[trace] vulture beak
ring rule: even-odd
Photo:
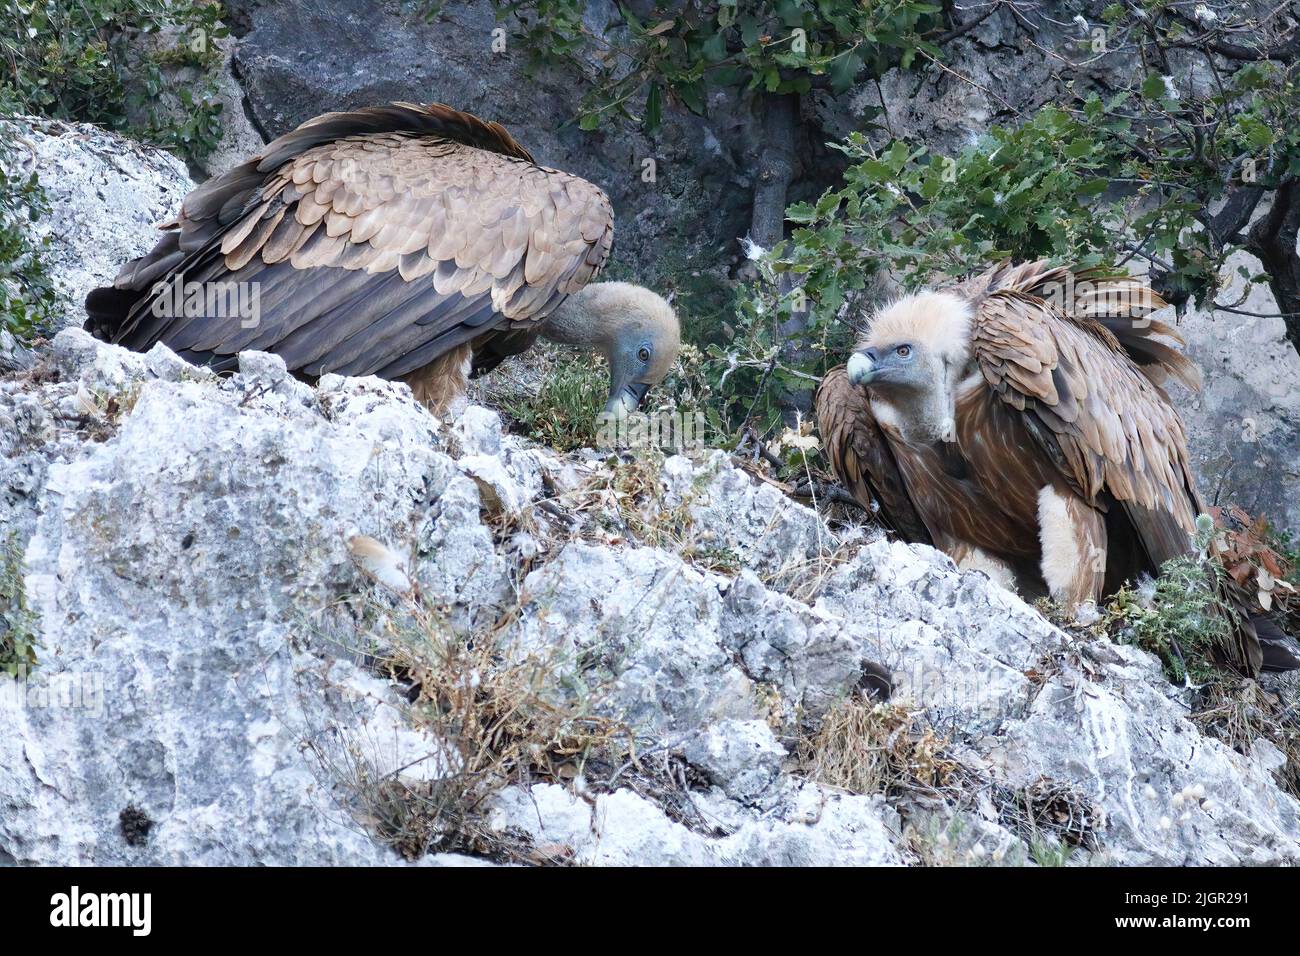
[[[868,386],[875,376],[877,369],[877,363],[867,354],[860,352],[855,352],[850,356],[846,367],[849,382],[854,385]]]
[[[612,415],[619,418],[637,410],[651,387],[647,384],[634,382],[622,385],[615,384],[611,391],[609,398],[604,410],[606,415]]]

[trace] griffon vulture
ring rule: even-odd
[[[432,409],[441,410],[464,391],[467,375],[489,370],[543,336],[605,354],[611,369],[608,411],[633,410],[673,364],[680,344],[677,318],[667,302],[647,289],[622,283],[589,284],[608,259],[613,234],[613,214],[606,194],[580,177],[538,165],[504,128],[446,106],[397,103],[354,111],[324,114],[271,142],[261,153],[192,191],[152,252],[125,265],[112,287],[95,289],[87,298],[87,329],[103,339],[142,351],[160,341],[193,362],[228,371],[243,349],[280,354],[292,372],[310,380],[330,372],[405,380]],[[211,308],[201,290],[256,289],[252,318]],[[200,290],[195,306],[175,308],[191,299],[177,289]]]
[[[1166,304],[1138,280],[1035,263],[1003,264],[952,288],[906,296],[879,312],[847,363],[827,374],[816,396],[816,418],[835,473],[863,506],[873,509],[906,540],[934,544],[964,567],[980,568],[1004,583],[1033,583],[1067,606],[1096,600],[1190,549],[1196,517],[1203,509],[1189,466],[1185,428],[1162,386],[1171,376],[1196,389],[1200,371],[1168,343],[1183,343],[1173,328],[1144,316]],[[1300,666],[1266,619],[1239,613],[1234,646],[1222,649],[1227,662],[1247,673]]]

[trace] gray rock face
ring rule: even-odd
[[[1271,771],[1281,766],[1281,754],[1264,742],[1247,758],[1198,733],[1185,718],[1186,709],[1161,682],[1150,656],[1128,648],[1109,645],[1081,648],[1077,665],[1066,653],[1065,665],[1044,684],[1023,718],[1004,722],[997,747],[984,748],[996,776],[1021,786],[1041,776],[1073,783],[1101,809],[1105,830],[1097,862],[1127,865],[1290,865],[1297,859],[1298,802],[1278,793]]]
[[[1271,777],[1281,755],[1261,744],[1249,759],[1200,734],[1149,655],[1105,642],[1076,643],[978,573],[961,573],[933,550],[878,541],[855,546],[807,603],[769,587],[748,567],[733,578],[696,568],[671,550],[563,541],[515,590],[517,541],[491,533],[500,501],[533,508],[546,494],[536,471],[564,471],[564,463],[501,432],[494,414],[473,407],[453,426],[435,421],[397,384],[332,377],[312,391],[289,378],[273,357],[247,354],[233,379],[186,375],[161,352],[135,356],[68,329],[55,342],[56,381],[4,392],[0,413],[30,421],[21,440],[45,466],[43,484],[9,513],[25,511],[24,578],[28,605],[39,618],[41,666],[0,700],[10,732],[0,742],[0,850],[8,861],[56,863],[397,862],[353,821],[340,765],[363,744],[370,763],[409,768],[433,759],[439,746],[407,722],[397,690],[353,664],[346,635],[356,623],[328,609],[369,587],[349,555],[348,540],[365,533],[405,556],[410,575],[468,631],[525,596],[507,640],[603,667],[613,680],[608,712],[677,753],[701,775],[691,800],[711,830],[685,825],[645,795],[625,788],[583,796],[551,784],[503,790],[492,805],[490,826],[585,863],[900,863],[918,859],[917,814],[879,798],[843,795],[798,778],[788,750],[795,735],[853,689],[865,660],[883,660],[895,671],[899,697],[953,737],[972,772],[1011,792],[1047,777],[1094,805],[1097,861],[1120,863],[1272,863],[1300,861],[1300,807]],[[665,467],[665,489],[689,467],[717,519],[738,526],[755,488],[724,459]],[[983,834],[964,854],[1025,852],[995,814],[962,832]],[[145,841],[128,843],[119,817],[129,807],[154,823]],[[57,412],[88,394],[105,409],[72,424]],[[797,504],[774,501],[776,523],[820,522]],[[486,457],[500,465],[494,499],[473,476]],[[559,494],[549,509],[563,514],[570,500]]]
[[[676,107],[665,108],[663,125],[653,139],[627,129],[584,133],[575,123],[582,90],[578,80],[552,67],[528,73],[529,52],[508,41],[503,51],[494,53],[494,31],[502,27],[488,3],[447,2],[431,23],[407,6],[380,0],[303,0],[292,5],[237,2],[228,4],[239,35],[233,63],[258,126],[269,139],[320,113],[397,101],[443,102],[502,123],[543,164],[583,175],[610,194],[617,221],[614,278],[627,277],[651,286],[667,275],[686,275],[688,262],[729,264],[738,254],[736,238],[748,232],[750,183],[732,159],[739,138],[750,134],[747,117],[721,103],[708,123]],[[587,18],[598,29],[619,15],[612,4],[593,4]],[[653,161],[653,179],[647,179],[647,161]]]
[[[1189,440],[1203,493],[1212,501],[1235,502],[1253,513],[1269,517],[1278,527],[1294,531],[1300,529],[1300,355],[1286,338],[1284,322],[1267,284],[1255,284],[1246,290],[1236,268],[1244,265],[1252,275],[1260,272],[1259,262],[1244,252],[1231,258],[1223,272],[1226,281],[1218,300],[1257,315],[1190,309],[1178,325],[1188,340],[1188,352],[1202,367],[1205,382],[1199,394],[1187,395],[1180,406],[1189,430]]]
[[[194,187],[183,162],[166,152],[135,143],[88,124],[69,124],[51,120],[20,117],[0,120],[0,134],[14,137],[20,148],[13,151],[21,175],[36,171],[55,213],[34,223],[33,238],[50,237],[49,259],[57,290],[67,300],[69,323],[79,325],[85,318],[81,309],[86,294],[95,286],[111,283],[123,263],[150,250],[159,236],[150,227],[175,215],[185,194]]]
[[[447,774],[447,744],[413,719],[402,689],[366,665],[377,639],[368,613],[394,607],[393,591],[417,590],[455,638],[494,632],[505,647],[555,656],[555,699],[605,685],[600,712],[633,728],[645,754],[671,761],[679,787],[673,799],[620,774],[503,785],[484,806],[483,834],[532,847],[538,858],[591,864],[875,864],[1047,861],[1021,810],[1066,801],[1082,822],[1070,863],[1153,864],[1300,863],[1300,805],[1274,779],[1283,755],[1261,740],[1245,756],[1206,736],[1188,718],[1187,691],[1167,684],[1154,657],[1133,648],[1064,634],[1018,598],[931,549],[830,530],[817,514],[755,482],[723,455],[620,463],[644,471],[643,522],[672,522],[673,536],[629,540],[604,456],[561,456],[504,433],[497,413],[471,405],[453,420],[437,421],[400,384],[326,376],[314,390],[292,379],[276,357],[247,352],[229,379],[191,368],[164,348],[136,355],[67,328],[37,369],[0,378],[0,540],[21,563],[21,593],[39,638],[39,666],[22,681],[0,680],[0,863],[400,864],[402,858],[382,842],[356,784],[393,775],[422,784]],[[923,720],[960,772],[947,795],[849,794],[810,779],[797,762],[801,744],[859,684],[866,662],[882,662],[895,673],[895,705]],[[100,141],[59,135],[49,146],[60,168],[87,169]],[[167,159],[125,147],[104,162],[142,163],[131,181],[158,182],[175,170]],[[100,266],[71,265],[69,282],[85,282]],[[463,856],[427,856],[421,864],[464,863]],[[361,560],[357,540],[383,553]],[[0,593],[8,611],[20,594]]]
[[[30,368],[35,362],[34,352],[23,345],[8,331],[0,330],[0,375]]]
[[[516,789],[503,794],[493,805],[489,825],[525,835],[537,846],[564,847],[573,852],[570,860],[581,865],[642,866],[699,866],[900,865],[904,859],[892,842],[897,836],[897,819],[880,798],[827,793],[815,787],[792,788],[779,807],[760,815],[740,809],[728,800],[703,796],[700,809],[727,831],[727,836],[707,838],[668,818],[652,804],[626,789],[597,797],[593,806],[556,785],[535,785],[528,793]]]
[[[256,379],[231,386],[152,379],[142,357],[99,347],[84,332],[68,330],[57,341],[57,361],[69,379],[55,394],[83,388],[135,399],[112,441],[87,447],[72,460],[51,462],[24,568],[29,605],[41,619],[42,665],[26,684],[26,701],[7,693],[0,843],[9,860],[46,863],[375,863],[390,858],[372,841],[340,822],[328,788],[317,783],[306,755],[340,723],[361,732],[391,704],[344,661],[328,665],[299,649],[301,622],[349,584],[354,573],[342,537],[353,525],[385,534],[408,522],[411,501],[437,466],[430,443],[385,436],[378,422],[339,431],[297,396],[262,392]],[[157,823],[144,846],[132,847],[119,832],[119,814],[131,805]],[[394,480],[381,493],[353,495],[379,470]],[[283,488],[282,510],[252,490]],[[288,531],[298,542],[289,552],[275,543]],[[57,703],[69,690],[85,699],[70,705]],[[202,722],[183,712],[196,706],[208,712]],[[168,450],[144,447],[164,435]]]
[[[723,721],[710,725],[693,736],[683,749],[685,759],[703,772],[730,797],[742,802],[753,802],[767,792],[779,778],[787,752],[777,741],[770,726],[763,720],[746,721]]]
[[[233,58],[236,42],[232,36],[214,41],[222,51],[222,62],[215,74],[215,97],[222,106],[220,115],[221,135],[214,149],[201,160],[201,172],[209,177],[218,175],[259,152],[266,141],[250,116],[244,91],[233,72]]]
[[[220,107],[217,117],[219,128],[217,139],[210,151],[192,161],[195,178],[199,182],[221,173],[258,152],[266,142],[248,114],[243,90],[234,72],[232,61],[236,42],[233,36],[213,37],[187,28],[183,34],[176,25],[134,38],[137,54],[154,56],[163,81],[157,95],[147,102],[129,103],[128,111],[131,124],[143,127],[153,123],[184,123],[192,117],[193,105],[184,103],[182,93],[188,93],[193,100],[201,100]],[[209,43],[220,53],[219,61],[210,72],[188,63],[176,62],[169,51]]]
[[[1101,23],[1099,15],[1106,3],[1045,0],[1028,17],[1007,7],[994,12],[965,34],[944,45],[943,68],[891,69],[878,83],[865,83],[838,97],[822,90],[810,96],[810,111],[823,130],[839,140],[864,127],[874,116],[870,138],[878,143],[897,137],[928,145],[934,151],[954,156],[992,125],[1012,123],[1047,102],[1114,89],[1126,83],[1142,68],[1135,54],[1120,50],[1101,59],[1087,54],[1076,44]],[[960,22],[968,23],[987,11],[978,7],[954,14]],[[1082,29],[1075,16],[1080,14],[1088,25]]]

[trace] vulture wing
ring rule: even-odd
[[[1154,566],[1185,552],[1200,504],[1190,472],[1183,423],[1162,392],[1130,358],[1116,336],[1095,320],[1067,315],[1036,296],[1012,287],[990,292],[978,305],[972,340],[973,354],[987,383],[1002,401],[1021,413],[1028,428],[1070,487],[1087,501],[1104,506],[1109,498],[1124,505]]]
[[[475,341],[470,378],[475,378],[492,371],[507,358],[525,351],[531,347],[539,336],[541,330],[535,326],[493,333]]]
[[[262,154],[193,191],[154,252],[126,266],[111,289],[94,290],[86,303],[94,333],[139,351],[161,341],[191,361],[229,369],[245,348],[277,352],[293,371],[316,377],[327,372],[395,378],[424,367],[451,349],[471,341],[486,345],[498,331],[528,330],[594,276],[607,259],[612,238],[612,211],[604,192],[578,177],[537,166],[504,129],[448,107],[396,103],[385,107],[322,115],[268,145]],[[258,320],[156,308],[155,282],[257,283]]]
[[[1150,569],[1187,552],[1196,514],[1204,511],[1188,464],[1185,429],[1162,387],[1172,376],[1194,390],[1201,384],[1196,365],[1169,343],[1183,344],[1175,329],[1145,316],[1166,304],[1140,280],[1095,270],[1074,271],[1040,262],[1017,266],[1001,264],[966,284],[965,290],[977,303],[973,348],[986,381],[1005,403],[1022,412],[1032,434],[1076,492],[1106,509],[1111,552],[1119,545],[1115,531],[1131,532]],[[1300,664],[1277,624],[1230,578],[1220,581],[1221,600],[1233,608],[1232,640],[1219,649],[1228,663],[1244,673],[1293,669]],[[1127,529],[1114,516],[1116,502],[1129,520]]]
[[[1012,291],[1041,299],[1087,325],[1094,323],[1109,331],[1152,383],[1160,387],[1172,376],[1194,391],[1200,389],[1201,377],[1197,364],[1177,350],[1186,343],[1176,329],[1162,322],[1148,318],[1149,314],[1168,305],[1144,281],[1125,274],[1110,274],[1099,268],[1077,270],[1067,266],[1052,266],[1044,260],[1016,265],[1006,260],[960,285],[955,291],[976,302],[993,292]]]
[[[863,507],[874,513],[909,542],[932,543],[929,532],[917,513],[893,454],[870,409],[870,405],[861,389],[850,384],[844,366],[839,366],[826,373],[815,397],[815,415],[834,473]]]
[[[1107,510],[1110,555],[1127,546],[1140,548],[1145,561],[1119,559],[1121,566],[1158,568],[1167,560],[1187,553],[1196,515],[1203,511],[1188,462],[1184,426],[1158,383],[1170,374],[1188,382],[1188,369],[1151,348],[1135,357],[1128,343],[1149,341],[1141,324],[1115,316],[1105,325],[1088,317],[1062,313],[1035,296],[1010,288],[989,293],[979,306],[972,345],[985,380],[1002,400],[1021,413],[1032,435],[1076,493]],[[1285,634],[1232,579],[1219,582],[1221,598],[1232,608],[1231,639],[1218,649],[1228,664],[1245,674],[1292,669],[1300,662],[1288,647]],[[1117,503],[1128,520],[1126,528],[1114,516]],[[1118,533],[1132,535],[1132,542],[1119,539]]]

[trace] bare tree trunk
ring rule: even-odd
[[[1283,183],[1273,196],[1270,211],[1248,230],[1246,249],[1260,260],[1269,277],[1269,283],[1280,313],[1284,313],[1288,340],[1300,352],[1300,257],[1297,253],[1297,240],[1300,235],[1300,184],[1293,178]]]
[[[760,100],[761,124],[764,147],[759,159],[751,219],[750,239],[767,249],[775,248],[784,238],[784,227],[787,192],[795,172],[795,140],[799,117],[798,95],[763,94]]]
[[[794,178],[797,164],[795,152],[799,123],[799,97],[793,94],[764,94],[761,101],[764,150],[760,157],[752,212],[750,238],[766,249],[774,249],[785,241],[785,210],[788,204],[788,189]],[[791,316],[778,330],[785,341],[781,353],[782,360],[798,365],[807,357],[801,338],[807,327],[807,312],[801,311]],[[793,423],[795,411],[808,416],[812,395],[810,388],[782,393],[781,402],[788,421]],[[798,285],[798,277],[786,273],[781,275],[779,289],[783,295]]]

